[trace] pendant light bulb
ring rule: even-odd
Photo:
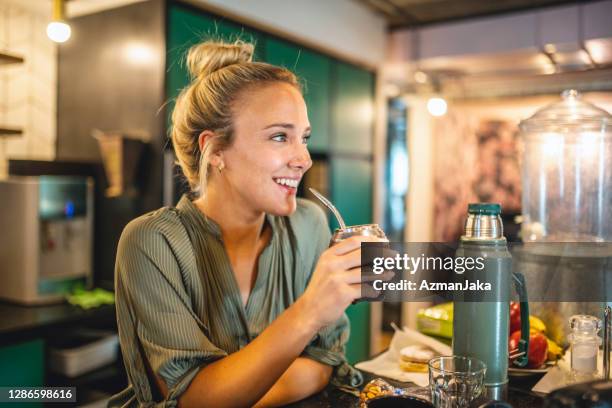
[[[64,0],[53,0],[53,17],[52,21],[48,24],[47,29],[47,34],[49,38],[53,41],[58,43],[62,43],[66,41],[70,38],[71,34],[71,29],[69,25],[64,21]]]
[[[446,114],[447,110],[447,103],[444,98],[438,97],[433,97],[428,100],[427,104],[427,108],[430,114],[434,116],[442,116]]]
[[[64,22],[58,21],[53,21],[47,25],[47,34],[49,38],[53,41],[58,43],[62,43],[66,41],[70,38],[71,33],[71,29],[69,25]]]

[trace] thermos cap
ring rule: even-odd
[[[474,214],[491,215],[495,216],[501,214],[501,204],[497,203],[469,203],[468,206],[468,214]]]
[[[462,240],[478,240],[478,241],[495,239],[494,240],[503,238],[503,227],[500,216],[501,210],[501,205],[497,203],[472,203],[468,205],[468,216],[465,223],[464,235],[462,236]]]

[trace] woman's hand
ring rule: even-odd
[[[347,307],[356,299],[362,297],[361,272],[361,242],[388,242],[383,239],[364,236],[353,236],[334,245],[323,252],[318,261],[309,284],[302,296],[299,300],[308,314],[307,319],[318,330],[335,322],[341,317]]]

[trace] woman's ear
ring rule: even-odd
[[[209,130],[204,130],[199,134],[198,141],[200,152],[203,152],[206,145],[215,135],[213,131]]]
[[[204,152],[204,149],[214,149],[214,144],[212,140],[216,135],[213,131],[209,130],[204,130],[199,134],[198,141],[200,152]],[[218,167],[222,162],[222,153],[215,151],[207,151],[208,157],[208,163],[214,167]]]

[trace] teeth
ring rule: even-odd
[[[275,179],[275,180],[278,184],[285,185],[290,187],[297,188],[299,181],[297,180],[282,178],[278,179]]]

